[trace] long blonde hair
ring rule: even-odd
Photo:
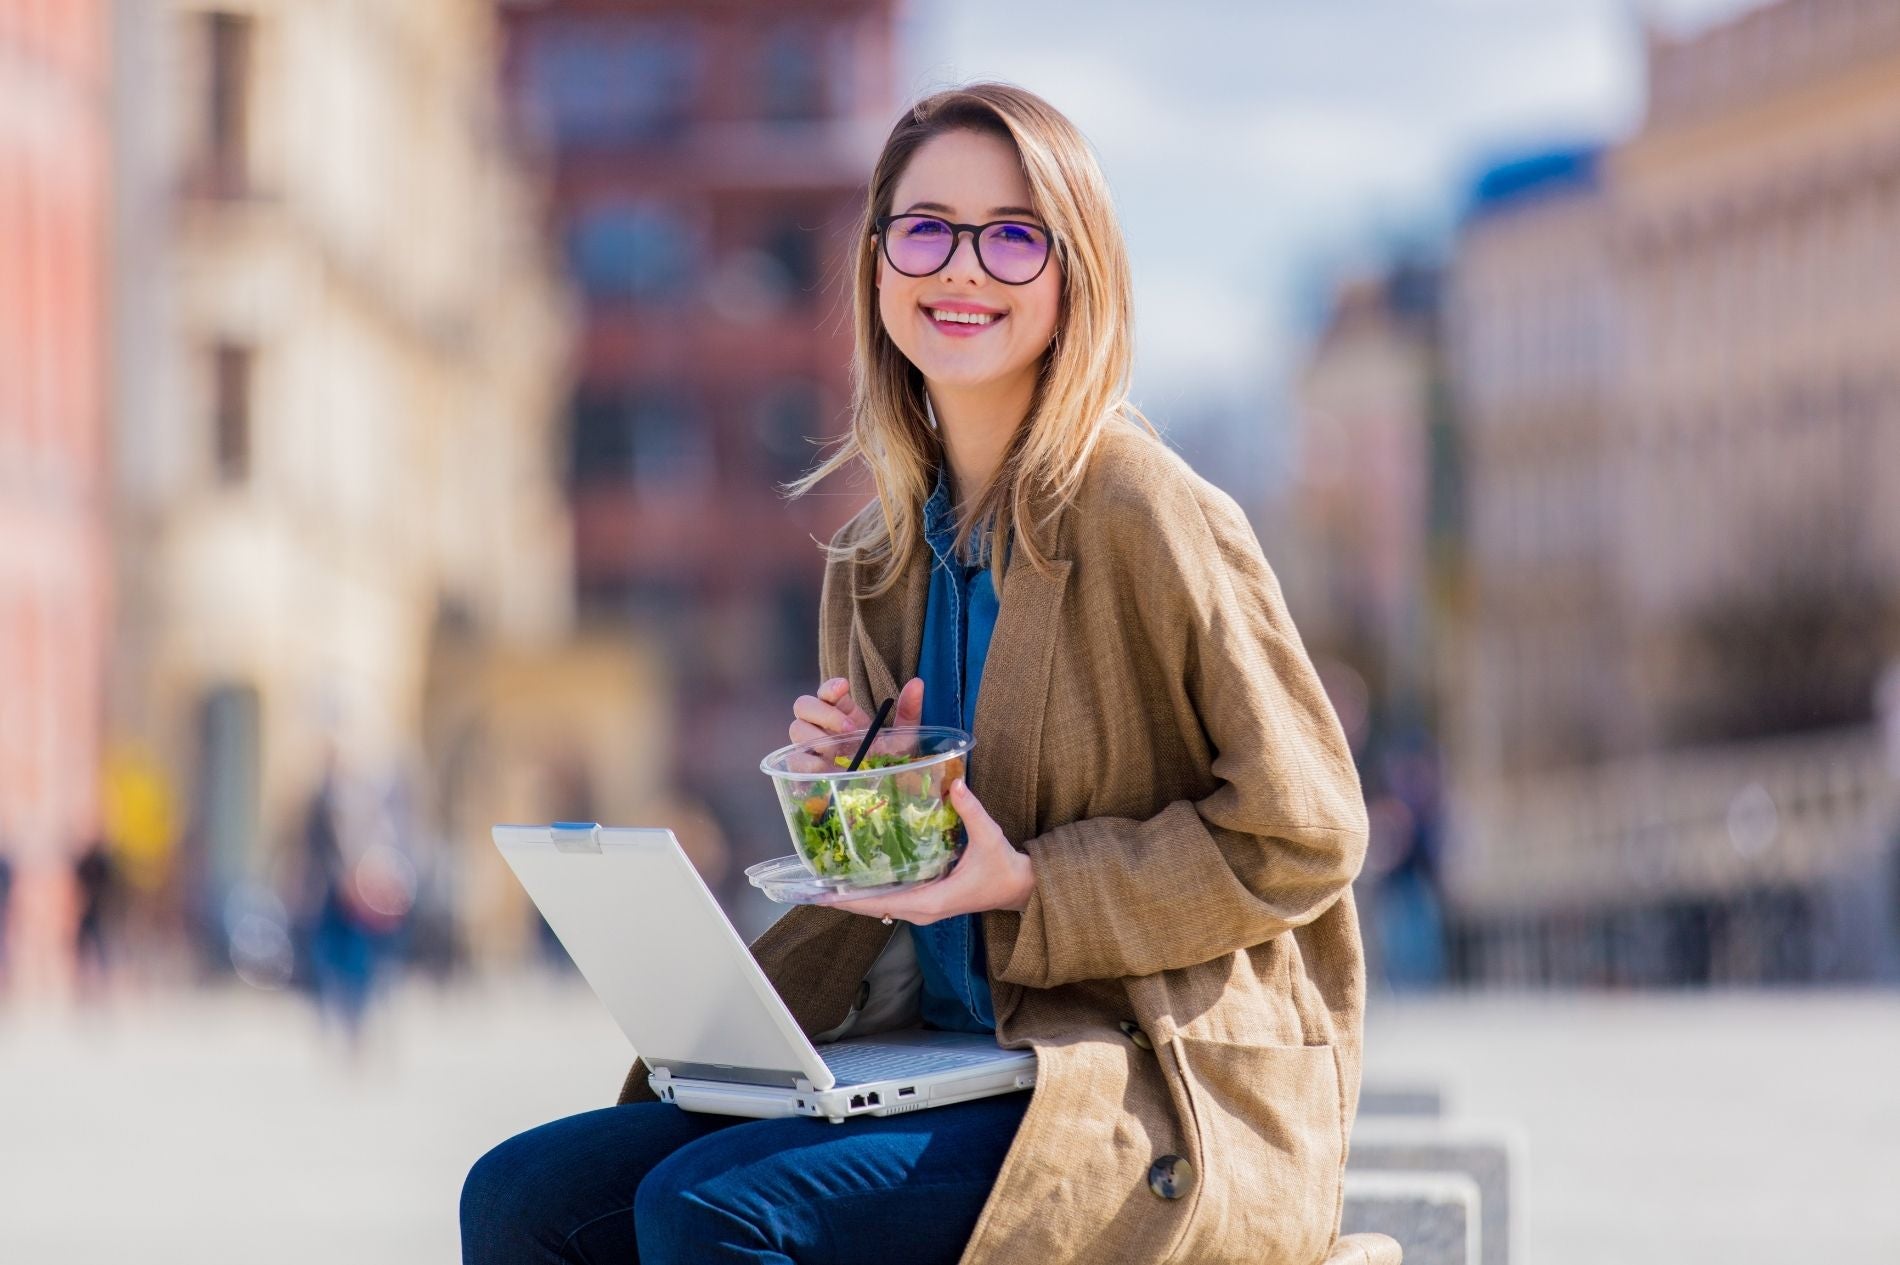
[[[929,419],[922,374],[893,343],[882,325],[877,302],[875,220],[891,210],[895,185],[918,148],[937,135],[962,129],[995,135],[1011,143],[1021,162],[1034,208],[1052,235],[1062,278],[1060,310],[1050,351],[1044,352],[1031,405],[988,488],[959,516],[954,539],[959,553],[976,524],[988,523],[998,543],[1016,526],[1016,546],[1038,570],[1046,570],[1047,555],[1034,536],[1076,493],[1099,434],[1115,418],[1137,421],[1159,440],[1158,432],[1126,396],[1132,356],[1132,290],[1126,250],[1105,178],[1086,139],[1061,112],[1026,89],[998,82],[979,82],[925,96],[899,117],[874,166],[851,260],[854,333],[851,424],[831,454],[785,490],[794,499],[857,458],[870,470],[881,511],[881,524],[836,547],[824,546],[828,559],[883,561],[868,598],[883,594],[897,581],[921,543],[923,514],[942,444]],[[1030,502],[1040,492],[1052,505],[1041,521],[1028,523]],[[999,593],[1003,578],[1003,549],[992,549],[990,563]]]

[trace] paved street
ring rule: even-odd
[[[368,1265],[456,1259],[455,1198],[468,1164],[495,1140],[541,1120],[610,1103],[627,1057],[620,1035],[583,987],[520,979],[441,995],[416,987],[380,1016],[368,1060],[353,1072],[296,999],[239,991],[121,1002],[105,1014],[0,1011],[0,1262],[96,1262]],[[1471,1117],[1515,1121],[1528,1139],[1525,1258],[1541,1265],[1900,1260],[1900,1079],[1891,1074],[1900,1044],[1900,995],[1615,997],[1381,1002],[1370,1021],[1372,1076],[1388,1081],[1424,1076],[1444,1085],[1454,1110]]]
[[[1516,1122],[1526,1138],[1525,1259],[1533,1265],[1759,1265],[1832,1261],[1900,1262],[1900,1044],[1900,995],[1734,993],[1488,998],[1379,1005],[1368,1018],[1369,1076],[1382,1079],[1417,1077],[1443,1085],[1451,1111],[1476,1119]]]

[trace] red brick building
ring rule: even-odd
[[[722,0],[692,3],[555,0],[509,7],[508,88],[520,125],[546,149],[556,192],[554,229],[586,306],[584,346],[570,412],[569,448],[578,584],[585,614],[652,625],[665,634],[678,704],[678,784],[708,802],[733,836],[735,860],[748,861],[786,843],[756,762],[783,739],[793,697],[815,683],[817,605],[823,566],[816,546],[869,497],[840,485],[788,504],[775,487],[809,469],[819,449],[807,437],[835,437],[847,421],[850,342],[847,263],[869,168],[894,112],[890,0]]]
[[[106,334],[104,304],[108,234],[109,92],[107,6],[102,0],[0,0],[0,848],[15,866],[15,949],[46,948],[62,932],[67,858],[96,831],[109,567],[104,515]]]

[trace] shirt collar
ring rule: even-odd
[[[952,565],[953,559],[951,551],[954,540],[956,523],[955,513],[951,501],[946,463],[940,461],[937,466],[936,482],[923,510],[925,537],[939,563],[945,566]],[[965,565],[988,565],[989,556],[986,550],[978,563]],[[980,537],[984,531],[980,524],[974,534]]]
[[[955,519],[950,497],[946,466],[939,462],[935,486],[924,507],[924,529],[927,541],[940,564],[947,566],[951,563],[950,552],[955,532]]]

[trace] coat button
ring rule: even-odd
[[[1145,1050],[1153,1050],[1152,1041],[1139,1025],[1131,1021],[1124,1020],[1119,1024],[1119,1028],[1130,1041],[1139,1048]]]
[[[1188,1193],[1193,1184],[1194,1172],[1191,1164],[1183,1158],[1175,1155],[1164,1155],[1155,1161],[1149,1170],[1148,1183],[1152,1192],[1159,1197],[1170,1200],[1177,1199]]]

